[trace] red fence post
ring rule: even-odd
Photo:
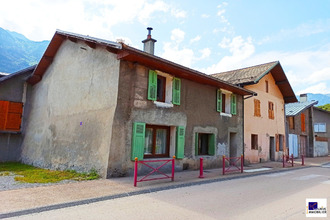
[[[283,153],[283,169],[285,166],[285,155]]]
[[[174,181],[174,177],[175,167],[175,160],[176,156],[174,155],[173,154],[172,165],[172,176],[171,181]]]
[[[222,174],[225,175],[225,155],[223,155],[223,170]]]
[[[134,187],[138,186],[137,185],[137,177],[138,163],[138,159],[139,158],[135,157],[134,172]]]
[[[243,173],[243,155],[241,155],[241,173]]]
[[[293,168],[294,164],[294,159],[293,154],[291,154],[292,166]]]
[[[304,155],[302,153],[302,166],[304,166]]]
[[[204,178],[203,173],[203,158],[200,158],[200,173],[199,178]]]

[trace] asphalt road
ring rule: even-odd
[[[172,219],[227,219],[261,219],[305,219],[306,205],[306,198],[327,198],[328,204],[328,217],[329,219],[330,187],[330,167],[313,167],[311,168],[301,169],[240,179],[218,182],[151,193],[105,201],[28,215],[11,218],[12,219],[82,219]]]

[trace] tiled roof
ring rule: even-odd
[[[250,67],[234,70],[220,73],[212,74],[212,76],[231,83],[236,84],[256,83],[261,78],[270,71],[273,67],[279,63],[278,61],[274,61],[274,62],[267,63]]]
[[[317,101],[307,101],[305,102],[297,102],[293,103],[285,104],[285,112],[286,116],[294,116],[298,114],[306,109],[311,107],[317,104],[319,102]]]

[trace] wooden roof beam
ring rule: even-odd
[[[95,49],[96,47],[96,43],[88,41],[85,41],[85,42],[90,48]]]

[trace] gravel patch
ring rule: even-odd
[[[30,188],[44,186],[55,185],[69,183],[74,182],[78,182],[74,180],[65,180],[55,183],[25,183],[19,182],[14,179],[17,175],[11,174],[13,175],[5,176],[0,176],[0,191],[4,191],[17,189],[26,188]]]

